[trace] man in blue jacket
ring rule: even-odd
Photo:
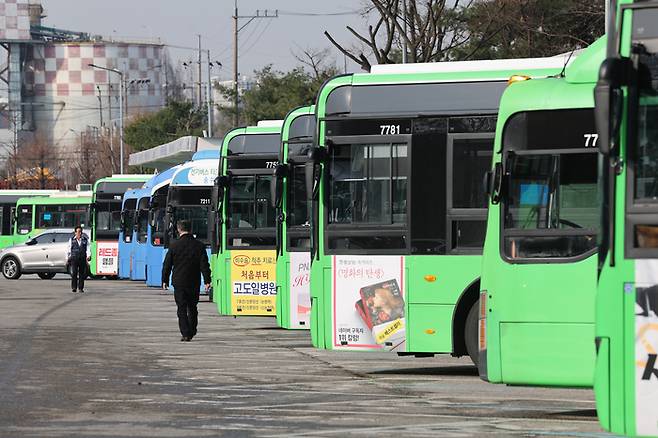
[[[199,301],[201,275],[203,275],[206,292],[211,288],[211,274],[205,244],[197,240],[191,233],[191,224],[189,220],[180,220],[177,224],[177,230],[179,234],[179,239],[170,244],[163,266],[162,275],[163,290],[168,288],[169,279],[173,268],[172,282],[174,289],[174,295],[177,306],[177,313],[180,331],[182,336],[181,341],[190,341],[197,334],[198,314],[197,305]]]
[[[73,293],[84,293],[84,282],[87,275],[87,262],[91,260],[90,248],[87,236],[83,234],[82,226],[75,226],[74,236],[69,240],[68,253],[67,258],[71,268],[71,288]]]

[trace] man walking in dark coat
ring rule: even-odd
[[[84,293],[84,282],[87,275],[87,262],[91,260],[90,248],[87,236],[83,234],[82,226],[75,226],[74,235],[69,241],[67,259],[71,269],[71,288],[73,293]]]
[[[199,298],[201,275],[203,275],[206,292],[211,288],[211,274],[205,244],[194,238],[191,233],[191,223],[187,220],[180,220],[177,224],[177,229],[180,237],[170,245],[164,262],[162,273],[162,289],[168,289],[169,280],[173,267],[172,285],[173,285],[180,331],[182,336],[181,341],[190,341],[197,334],[198,315],[197,306]]]

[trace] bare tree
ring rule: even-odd
[[[368,0],[362,12],[365,18],[374,19],[374,24],[369,24],[366,32],[361,33],[350,26],[345,27],[362,45],[362,49],[348,49],[339,43],[328,32],[324,33],[335,47],[367,71],[371,69],[371,63],[365,51],[369,51],[379,64],[399,62],[406,47],[408,62],[425,62],[455,60],[455,50],[472,40],[466,26],[467,10],[476,0]],[[490,16],[488,21],[482,25],[487,29],[480,38],[483,42],[492,34],[496,34],[496,15],[503,12],[505,5],[501,2],[498,12]]]
[[[323,80],[328,76],[332,76],[338,73],[338,70],[333,59],[329,57],[330,53],[329,48],[320,49],[308,48],[303,49],[298,47],[298,51],[292,51],[293,56],[305,69],[310,70],[310,73],[314,81]]]

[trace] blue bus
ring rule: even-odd
[[[135,217],[137,209],[138,193],[140,189],[130,189],[123,196],[123,200],[121,208],[121,220],[118,243],[118,276],[121,280],[130,278],[130,273],[132,265],[132,243],[135,237]]]
[[[190,220],[193,234],[198,239],[206,244],[208,254],[210,258],[210,249],[211,199],[214,182],[218,175],[220,153],[218,149],[196,152],[191,160],[181,165],[172,177],[168,190],[165,214],[165,226],[164,241],[165,253],[170,243],[178,238],[176,227],[177,221],[183,219]]]
[[[175,166],[155,176],[145,184],[141,190],[143,197],[138,201],[137,224],[133,264],[130,279],[135,280],[145,280],[149,286],[160,286],[161,272],[164,248],[165,212],[169,185],[174,175],[180,166]]]

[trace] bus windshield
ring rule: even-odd
[[[526,120],[509,120],[504,137],[510,142],[503,146],[507,149],[505,166],[508,177],[507,193],[503,201],[504,255],[510,259],[571,258],[589,254],[596,249],[596,234],[599,228],[599,196],[597,186],[597,164],[598,156],[595,148],[588,148],[586,133],[596,132],[591,127],[592,110],[558,110],[516,115],[511,118],[524,116]],[[560,126],[560,122],[566,122],[566,117],[571,117],[573,123],[559,133],[544,130],[541,134],[542,138],[525,135],[532,131],[520,133],[532,125],[535,132],[540,121],[545,127]],[[574,133],[568,138],[567,130]]]
[[[270,187],[271,175],[250,175],[248,176],[234,176],[231,180],[226,208],[228,223],[228,233],[227,238],[229,247],[273,247],[276,242],[276,228],[275,209],[272,205]]]
[[[287,179],[287,208],[286,223],[288,227],[309,227],[310,209],[310,203],[307,199],[306,193],[305,172],[305,165],[296,164],[291,166],[290,173]]]
[[[121,206],[120,202],[111,202],[97,201],[96,206],[96,232],[104,232],[115,233],[117,236],[121,228]]]
[[[199,240],[209,245],[208,232],[208,223],[209,205],[197,205],[195,206],[176,206],[174,213],[174,224],[181,220],[189,220],[191,224],[191,233]]]
[[[78,225],[83,227],[87,226],[89,209],[86,204],[75,204],[71,205],[40,205],[36,206],[36,228],[42,229],[53,228],[73,228]]]
[[[133,231],[135,222],[135,218],[134,218],[136,206],[136,199],[129,199],[125,201],[124,206],[123,212],[119,212],[119,229],[123,234],[123,239],[125,243],[130,243],[132,240]],[[115,212],[110,216],[106,210],[102,216],[106,218],[114,216]]]
[[[211,187],[169,187],[169,204],[174,208],[172,219],[175,231],[175,225],[178,220],[189,220],[191,223],[191,231],[194,236],[207,245],[209,244],[208,231],[208,217],[210,209]],[[179,238],[176,234],[173,238]]]
[[[32,229],[32,205],[22,205],[17,208],[17,221],[16,226],[17,234],[24,235],[29,233]]]
[[[243,228],[253,229],[264,228],[271,228],[275,227],[275,211],[271,204],[270,184],[271,176],[267,175],[239,176],[232,178],[229,195],[228,210],[228,223],[230,229]]]

